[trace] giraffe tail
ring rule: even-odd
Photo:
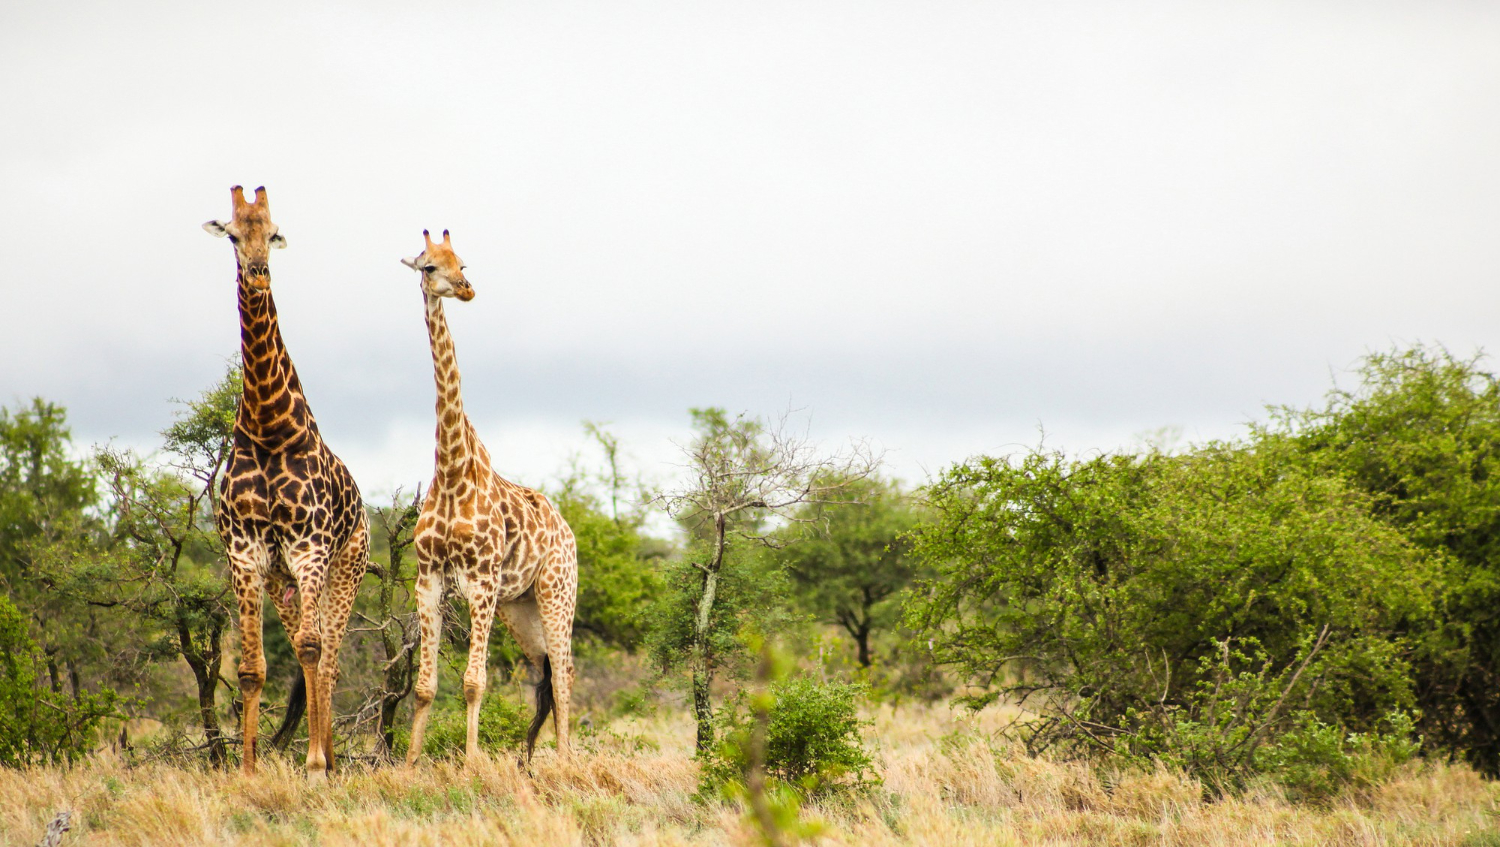
[[[550,657],[544,656],[543,661],[542,676],[536,691],[536,698],[537,708],[528,730],[527,737],[527,761],[529,762],[532,756],[535,742],[549,714],[554,710],[554,699],[552,687],[552,671]]]
[[[282,722],[271,740],[271,745],[277,749],[285,749],[290,742],[295,731],[299,725],[306,709],[306,684],[304,675],[299,669],[292,688]]]

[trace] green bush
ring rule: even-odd
[[[768,717],[765,730],[765,771],[773,790],[778,784],[807,795],[869,784],[872,761],[861,745],[860,730],[865,722],[857,717],[857,702],[864,690],[859,684],[822,683],[806,677],[773,682],[764,698]],[[749,767],[755,716],[744,695],[719,712],[718,721],[723,730],[721,743],[703,764],[704,788],[719,791],[730,785],[742,785]]]
[[[1289,800],[1320,802],[1331,798],[1347,787],[1370,787],[1385,781],[1396,767],[1416,757],[1422,740],[1416,736],[1413,717],[1404,712],[1394,712],[1386,718],[1384,730],[1365,733],[1345,733],[1316,719],[1310,712],[1297,714],[1296,725],[1277,742],[1266,749],[1258,766],[1285,790]]]
[[[529,710],[517,705],[502,692],[491,690],[486,693],[479,715],[478,741],[481,748],[486,751],[519,749],[524,746],[529,720]],[[467,706],[461,698],[451,698],[434,704],[423,745],[423,753],[434,759],[446,759],[464,756],[467,738]],[[403,750],[410,744],[410,726],[397,731],[398,747]]]
[[[968,702],[980,706],[1007,695],[1040,715],[1021,734],[1032,752],[1055,747],[1071,753],[1120,753],[1171,760],[1223,791],[1273,766],[1269,748],[1309,720],[1338,728],[1338,735],[1375,732],[1390,713],[1414,709],[1413,639],[1434,617],[1433,585],[1442,573],[1443,557],[1413,544],[1374,514],[1372,498],[1338,478],[1304,467],[1286,444],[1269,439],[1250,443],[1213,443],[1176,455],[1157,452],[1078,459],[1037,451],[1016,461],[983,457],[948,470],[929,491],[935,519],[914,532],[914,552],[935,574],[915,590],[908,621],[923,632],[937,661],[955,666],[977,692]]]
[[[94,743],[99,723],[107,717],[116,717],[118,699],[114,691],[104,688],[96,694],[80,693],[76,698],[50,697],[37,686],[35,666],[39,657],[38,647],[28,634],[26,621],[7,596],[0,594],[0,765],[18,767],[36,763],[70,761],[87,752]]]
[[[1182,704],[1158,703],[1142,709],[1132,709],[1125,723],[1136,731],[1117,737],[1115,751],[1142,762],[1155,758],[1189,773],[1216,796],[1238,791],[1254,780],[1267,779],[1281,786],[1293,801],[1324,801],[1350,785],[1370,786],[1384,779],[1398,765],[1414,757],[1420,746],[1410,714],[1395,710],[1384,717],[1377,731],[1350,734],[1320,719],[1314,711],[1288,705],[1306,701],[1311,693],[1304,674],[1326,641],[1322,638],[1307,643],[1295,663],[1278,668],[1253,639],[1239,649],[1224,641],[1217,659],[1203,661],[1197,690]]]
[[[1354,389],[1331,391],[1324,406],[1301,411],[1283,408],[1260,437],[1284,439],[1299,455],[1295,459],[1370,495],[1377,515],[1415,544],[1436,554],[1446,563],[1440,579],[1429,594],[1435,598],[1436,620],[1411,630],[1413,648],[1410,663],[1421,730],[1432,750],[1461,752],[1473,766],[1490,777],[1500,776],[1500,616],[1494,613],[1500,606],[1500,379],[1479,356],[1459,358],[1440,347],[1420,346],[1369,355],[1358,370],[1359,384]]]

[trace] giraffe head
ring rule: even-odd
[[[463,274],[464,264],[452,250],[449,232],[444,230],[441,244],[433,242],[428,231],[424,229],[423,233],[426,244],[424,251],[414,258],[400,260],[404,264],[420,273],[422,291],[432,297],[456,297],[462,301],[471,301],[476,293]]]
[[[268,259],[269,249],[286,247],[286,241],[270,218],[268,199],[264,187],[255,188],[255,202],[246,202],[241,185],[230,188],[233,205],[231,222],[226,223],[216,220],[203,223],[203,228],[216,237],[228,237],[233,244],[241,277],[257,290],[267,290],[270,286]]]

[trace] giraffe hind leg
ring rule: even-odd
[[[572,652],[572,638],[577,586],[576,550],[571,546],[559,552],[553,563],[543,571],[536,584],[536,599],[546,644],[551,676],[549,690],[552,695],[554,725],[559,755],[569,754],[569,727],[571,695],[575,674]],[[544,675],[549,668],[543,667]]]
[[[516,640],[525,655],[533,677],[540,676],[531,686],[531,704],[534,715],[527,736],[527,759],[531,757],[534,744],[547,715],[553,706],[551,682],[551,664],[547,652],[547,642],[534,593],[529,592],[516,600],[498,606],[496,613]]]

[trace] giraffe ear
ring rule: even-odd
[[[224,224],[217,220],[211,220],[202,225],[204,230],[216,237],[224,237],[228,235],[227,229]]]
[[[408,258],[404,258],[400,260],[402,264],[414,270],[420,270],[417,261],[419,257]]]
[[[287,247],[287,242],[284,236],[278,233],[269,238],[269,246],[274,249],[283,249]]]

